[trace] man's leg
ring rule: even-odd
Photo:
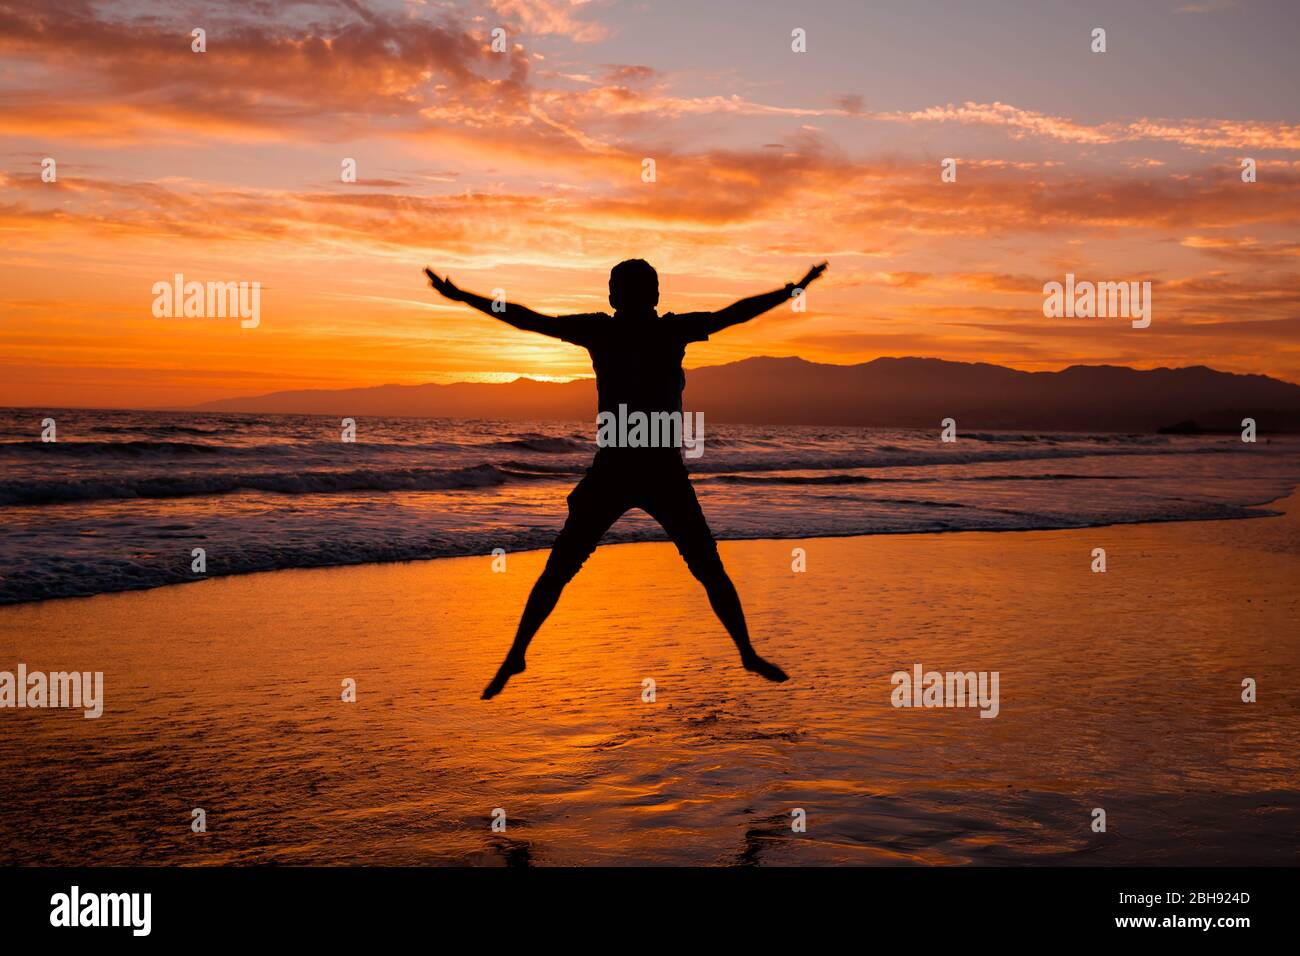
[[[569,515],[553,546],[544,569],[532,589],[521,617],[512,646],[494,678],[483,692],[482,699],[489,699],[499,694],[511,677],[525,670],[525,654],[531,640],[556,605],[563,589],[593,552],[601,538],[626,510],[617,485],[593,466],[568,497]]]
[[[694,576],[704,585],[712,608],[737,646],[744,667],[773,681],[780,682],[789,679],[781,668],[761,657],[752,646],[739,596],[720,559],[715,542],[685,468],[672,468],[656,479],[645,501],[636,502],[663,527],[673,541]]]

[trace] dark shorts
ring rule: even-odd
[[[641,508],[663,527],[694,574],[702,580],[723,571],[715,543],[680,455],[675,449],[620,449],[599,452],[584,477],[568,496],[568,517],[553,547],[547,569],[571,578],[596,548],[603,535],[628,509]]]

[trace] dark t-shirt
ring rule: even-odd
[[[682,365],[686,345],[710,337],[706,323],[712,313],[666,314],[652,318],[631,319],[599,313],[560,316],[548,323],[549,334],[588,349],[596,375],[598,394],[598,411],[618,414],[619,404],[627,405],[627,412],[681,412],[685,377]]]

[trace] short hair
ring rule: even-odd
[[[649,263],[642,259],[628,259],[617,264],[611,269],[609,281],[609,302],[616,311],[623,309],[654,308],[659,302],[658,276],[656,271]]]

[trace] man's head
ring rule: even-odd
[[[619,263],[611,271],[609,281],[609,302],[616,312],[637,313],[655,310],[659,300],[658,276],[654,268],[643,259],[630,259]]]

